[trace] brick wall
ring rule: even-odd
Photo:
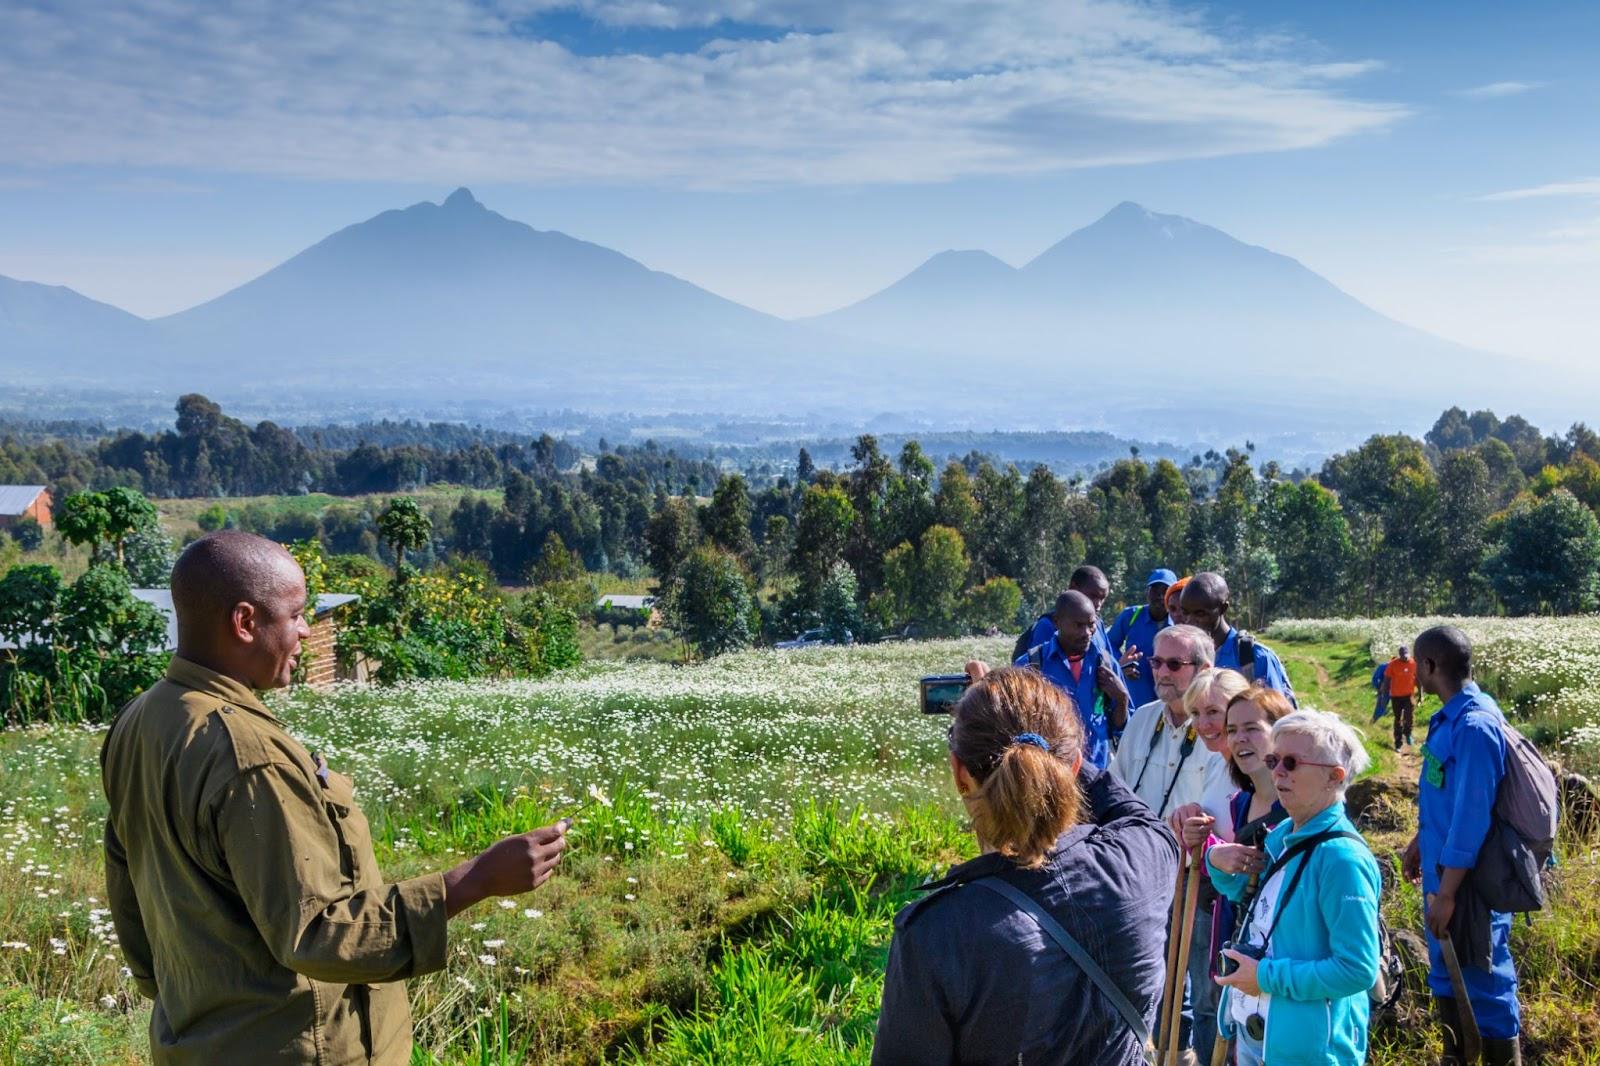
[[[306,683],[315,686],[331,684],[337,679],[337,668],[335,644],[336,629],[333,612],[316,620],[310,625],[311,636],[303,645],[304,651],[309,657],[306,672]]]

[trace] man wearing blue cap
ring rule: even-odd
[[[1157,699],[1154,681],[1150,671],[1143,666],[1142,660],[1153,652],[1156,636],[1172,624],[1166,605],[1166,594],[1177,578],[1172,569],[1160,568],[1151,572],[1147,582],[1147,599],[1144,604],[1129,606],[1122,611],[1107,633],[1108,643],[1120,660],[1125,681],[1134,707],[1141,707]]]

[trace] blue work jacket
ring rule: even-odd
[[[1473,868],[1489,831],[1495,799],[1506,770],[1507,748],[1501,725],[1504,717],[1495,700],[1470,681],[1462,690],[1430,718],[1428,735],[1422,749],[1422,768],[1419,784],[1419,840],[1424,895],[1438,892],[1441,867]],[[1491,911],[1491,969],[1485,970],[1463,963],[1461,972],[1483,1035],[1506,1039],[1521,1031],[1515,967],[1509,949],[1511,915]],[[1452,995],[1448,972],[1434,936],[1427,932],[1430,960],[1429,986],[1435,995]]]
[[[1053,641],[1058,631],[1051,616],[1045,615],[1037,620],[1030,635],[1027,647],[1030,649]],[[1102,654],[1115,665],[1118,657],[1113,653],[1103,622],[1097,617],[1094,633],[1091,639],[1093,643],[1100,647]],[[1132,706],[1142,705],[1137,703]]]
[[[1118,685],[1123,682],[1115,658],[1091,640],[1083,659],[1079,678],[1074,681],[1067,656],[1058,639],[1053,637],[1043,646],[1041,668],[1043,675],[1071,697],[1083,724],[1085,736],[1084,758],[1086,762],[1104,770],[1110,762],[1112,730],[1107,715],[1106,698],[1100,691],[1097,680],[1099,663],[1109,662]],[[1025,654],[1013,664],[1020,667],[1029,667],[1029,655]]]
[[[1132,699],[1132,706],[1140,707],[1157,699],[1152,669],[1143,659],[1153,654],[1157,634],[1173,624],[1169,615],[1158,622],[1153,618],[1146,603],[1124,608],[1107,633],[1107,642],[1115,660],[1119,662],[1121,658],[1131,647],[1139,649],[1143,657],[1140,661],[1138,678],[1129,679],[1124,673],[1124,681]]]
[[[1267,687],[1281,692],[1297,705],[1293,689],[1281,660],[1270,648],[1257,641],[1255,645],[1254,662],[1254,679]],[[1237,628],[1230,627],[1227,638],[1216,649],[1215,667],[1240,670]]]

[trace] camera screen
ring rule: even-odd
[[[922,712],[932,714],[949,714],[971,683],[969,678],[963,674],[923,678],[920,683]]]

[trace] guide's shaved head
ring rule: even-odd
[[[1453,626],[1437,626],[1424,631],[1414,642],[1415,659],[1429,663],[1449,680],[1460,683],[1470,677],[1472,652],[1470,640],[1462,630]]]
[[[183,551],[172,572],[171,592],[178,623],[178,654],[261,689],[286,684],[298,657],[300,640],[308,633],[303,619],[306,597],[304,576],[296,560],[280,544],[253,534],[233,530],[213,533],[196,540]]]
[[[215,625],[228,617],[237,603],[266,604],[299,575],[298,566],[284,547],[266,538],[239,530],[214,532],[193,542],[182,552],[172,571],[171,592],[181,631],[193,625]]]

